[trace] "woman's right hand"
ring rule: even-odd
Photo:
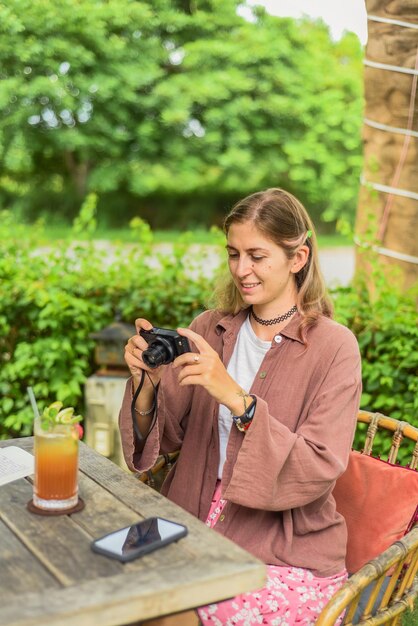
[[[135,320],[135,325],[137,330],[137,334],[131,337],[126,344],[125,349],[124,357],[134,380],[135,388],[138,385],[141,379],[143,370],[147,372],[155,387],[160,381],[162,373],[162,366],[152,369],[145,365],[142,359],[142,353],[147,349],[148,345],[144,338],[139,334],[141,329],[147,330],[151,330],[153,327],[151,323],[145,319],[139,318]],[[148,376],[146,376],[144,382],[144,387],[151,386]]]

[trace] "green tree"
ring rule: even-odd
[[[236,0],[175,1],[93,0],[12,0],[0,5],[0,30],[1,40],[0,135],[2,139],[0,193],[4,203],[18,205],[29,215],[44,210],[73,216],[87,192],[98,193],[100,209],[119,218],[122,210],[130,217],[140,208],[154,226],[171,222],[212,221],[215,208],[224,212],[231,200],[262,187],[280,185],[300,195],[314,213],[332,221],[344,212],[354,212],[361,161],[361,47],[355,35],[347,35],[338,43],[333,42],[324,23],[271,17],[262,8],[253,9],[251,20],[242,17],[242,5]]]
[[[141,124],[146,116],[146,108],[141,102],[149,87],[160,75],[164,56],[156,30],[156,19],[147,3],[121,0],[107,2],[64,0],[50,2],[45,0],[15,0],[0,5],[1,61],[1,79],[0,104],[2,111],[1,132],[3,140],[1,188],[10,199],[21,198],[24,206],[39,207],[46,203],[45,209],[58,205],[62,211],[74,212],[74,208],[95,183],[89,179],[96,172],[102,177],[101,190],[115,190],[121,185],[121,166],[128,156],[127,147],[134,144],[135,126]]]

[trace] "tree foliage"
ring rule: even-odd
[[[262,8],[253,8],[251,20],[243,18],[242,4],[235,0],[200,0],[195,2],[160,0],[12,0],[0,4],[0,122],[1,152],[0,202],[17,207],[29,217],[43,212],[74,216],[87,192],[98,193],[101,211],[117,220],[123,210],[128,218],[140,210],[156,226],[176,222],[209,222],[234,199],[263,187],[278,185],[293,191],[306,202],[315,218],[322,214],[331,221],[346,212],[354,213],[361,162],[361,48],[356,36],[348,34],[339,42],[333,42],[324,23],[270,17]]]

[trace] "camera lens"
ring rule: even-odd
[[[142,354],[143,363],[152,369],[171,362],[174,360],[175,356],[172,346],[165,338],[157,338]]]

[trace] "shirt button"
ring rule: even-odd
[[[225,517],[225,515],[223,514],[219,517],[219,521],[222,522],[224,521]]]
[[[261,371],[259,375],[260,379],[264,379],[266,377],[267,373],[266,371]]]
[[[282,340],[282,336],[279,334],[274,337],[274,340],[276,344],[280,344]]]

